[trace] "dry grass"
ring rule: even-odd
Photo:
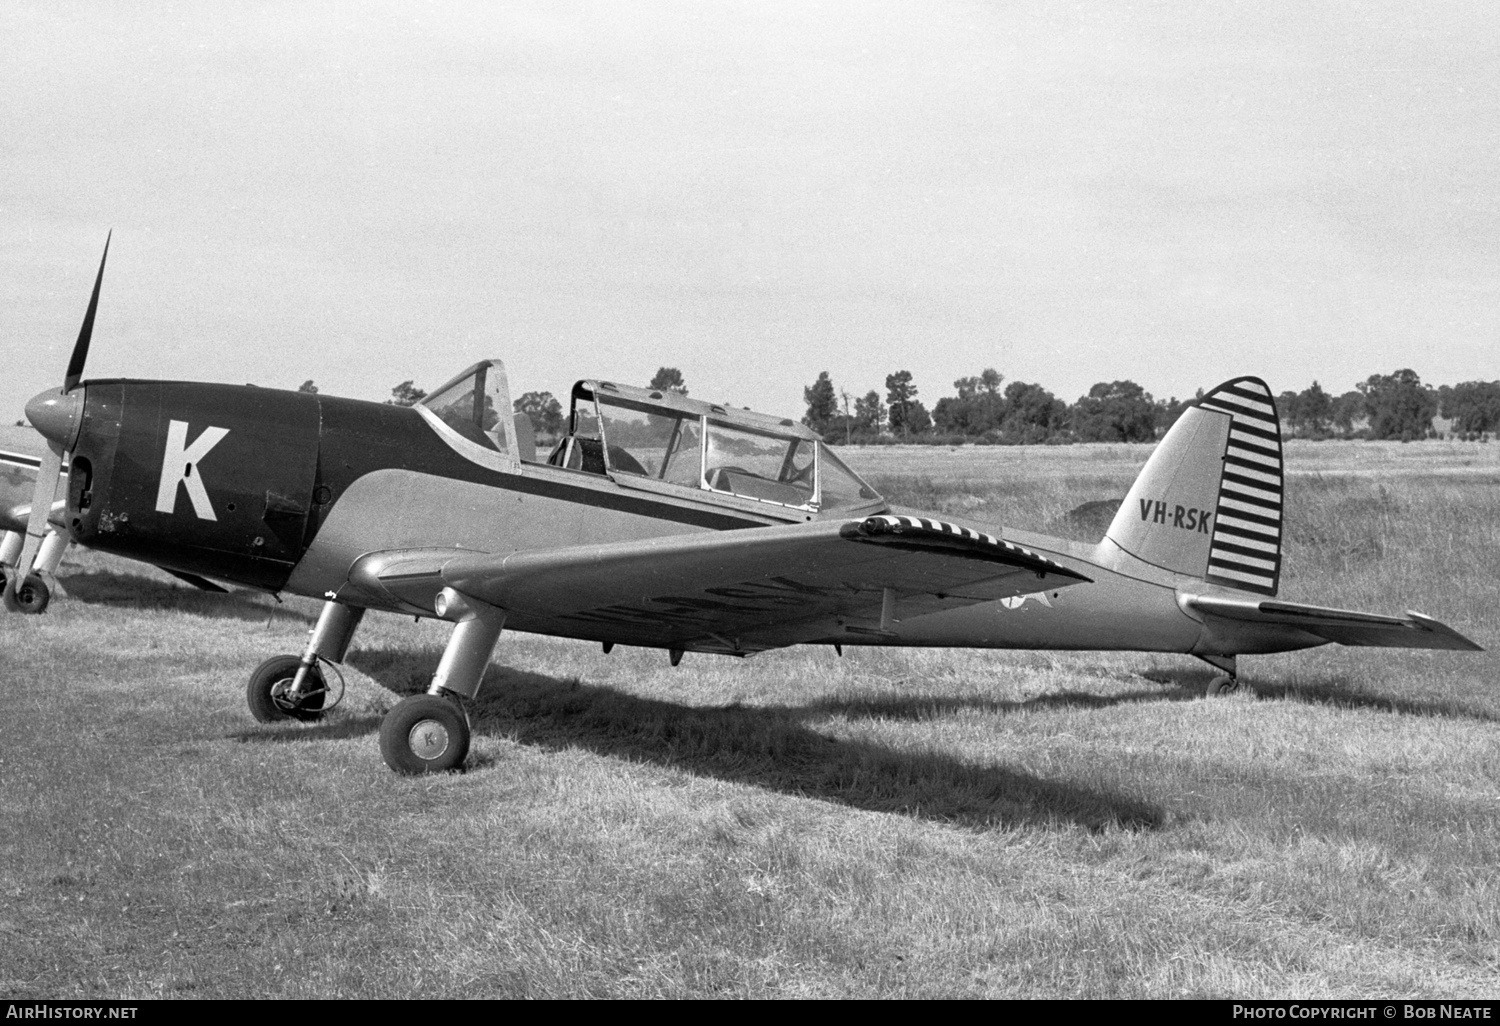
[[[192,592],[147,569],[83,553],[62,570],[70,595],[43,618],[5,617],[0,749],[0,997],[813,996],[1493,996],[1500,987],[1500,756],[1495,655],[1333,649],[1244,661],[1252,692],[1209,703],[1197,697],[1209,673],[1185,657],[941,651],[787,650],[744,661],[690,655],[673,671],[664,654],[507,635],[475,713],[475,748],[467,774],[411,781],[387,773],[374,746],[381,711],[430,675],[446,633],[439,625],[371,615],[350,658],[346,701],[321,725],[259,726],[243,710],[243,679],[262,657],[299,648],[316,605]],[[1307,473],[1293,445],[1288,597],[1385,611],[1414,605],[1495,647],[1500,477],[1486,450],[1412,446],[1383,448],[1374,474],[1365,451],[1312,446]],[[1113,447],[971,451],[915,462],[902,450],[859,453],[860,465],[901,500],[1043,531],[1081,502],[1120,497],[1141,461]]]

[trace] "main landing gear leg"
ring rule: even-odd
[[[1210,656],[1201,654],[1197,657],[1224,672],[1211,679],[1206,692],[1206,697],[1216,697],[1235,693],[1240,687],[1237,672],[1237,658],[1233,656]]]
[[[268,723],[288,718],[308,722],[321,719],[327,688],[318,665],[319,661],[342,662],[365,610],[330,600],[325,604],[302,657],[282,654],[266,660],[253,672],[247,686],[247,700],[251,713],[258,721]]]
[[[458,699],[475,697],[504,625],[505,611],[447,588],[439,594],[434,607],[440,617],[457,622],[427,693],[406,697],[387,714],[380,729],[380,750],[387,765],[396,772],[407,775],[442,772],[461,767],[470,746],[470,728],[466,714]]]

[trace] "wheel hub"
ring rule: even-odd
[[[444,724],[434,719],[426,719],[418,722],[411,729],[408,736],[409,747],[416,756],[426,761],[436,760],[444,754],[450,745],[449,731]]]
[[[274,683],[271,687],[270,692],[272,700],[276,706],[288,712],[295,711],[300,708],[300,704],[291,693],[291,688],[294,682],[294,678],[288,677]]]
[[[275,682],[270,689],[271,699],[276,706],[288,712],[299,711],[308,707],[309,700],[315,696],[323,693],[327,689],[320,687],[299,694],[292,691],[295,680],[295,676],[289,676]]]

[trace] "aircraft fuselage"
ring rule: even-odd
[[[431,615],[431,611],[350,584],[350,569],[365,553],[450,546],[456,552],[513,553],[701,532],[748,529],[813,519],[804,512],[539,463],[485,467],[443,436],[414,408],[257,387],[178,382],[107,380],[88,382],[73,457],[66,520],[76,542],[192,575],[320,598],[335,594],[360,606]],[[1126,649],[1182,652],[1233,649],[1233,643],[1205,638],[1205,628],[1178,602],[1179,577],[1140,562],[1125,572],[1101,565],[1100,548],[1011,531],[1006,536],[1092,578],[1093,586],[1036,593],[903,618],[899,606],[885,631],[847,633],[820,640],[842,644],[1061,649]],[[509,611],[509,629],[629,644],[640,618],[693,614],[642,595],[640,605],[604,610],[585,620],[558,620],[519,609]],[[1264,646],[1237,650],[1280,650],[1322,643],[1281,633]],[[792,602],[801,583],[793,577],[778,585]],[[752,601],[729,594],[721,602]]]

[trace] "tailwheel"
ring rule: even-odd
[[[1207,695],[1211,697],[1229,695],[1235,693],[1239,687],[1239,683],[1236,677],[1229,675],[1217,675],[1210,681],[1207,690]]]
[[[467,756],[470,744],[470,729],[466,714],[456,701],[439,695],[421,694],[404,698],[385,717],[380,728],[380,750],[385,762],[393,771],[405,775],[437,773],[460,768]]]
[[[45,611],[50,601],[50,589],[39,574],[33,573],[27,575],[17,584],[14,595],[17,611],[27,614],[39,614]]]
[[[327,689],[320,667],[310,667],[300,694],[293,694],[292,689],[301,661],[300,657],[293,655],[278,655],[264,661],[252,674],[247,685],[247,702],[252,715],[258,722],[269,723],[287,719],[309,722],[319,720],[323,716]]]

